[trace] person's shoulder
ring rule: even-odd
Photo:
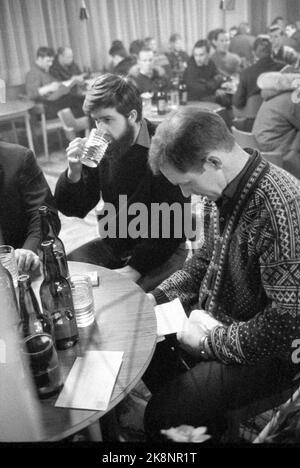
[[[29,166],[35,164],[35,158],[31,150],[25,147],[18,144],[9,143],[4,141],[0,140],[0,162],[3,167],[8,167],[15,168],[22,167],[28,162]]]

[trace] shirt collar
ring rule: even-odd
[[[257,155],[257,151],[249,148],[245,148],[245,150],[250,156],[244,167],[240,172],[225,188],[220,199],[216,203],[219,209],[229,202],[232,201],[236,196],[240,184],[244,177],[248,172],[253,162]]]
[[[141,120],[141,125],[138,136],[135,143],[148,149],[150,148],[150,137],[146,121],[144,119]]]

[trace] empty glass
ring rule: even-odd
[[[12,277],[14,286],[16,289],[18,285],[18,270],[16,258],[15,253],[15,251],[13,247],[8,245],[1,245],[0,248],[0,261],[3,266],[4,267],[9,271]]]
[[[76,319],[77,325],[79,327],[85,327],[91,325],[94,321],[95,318],[94,313],[94,302],[92,286],[91,280],[89,276],[85,275],[72,275],[70,279],[70,284],[71,288]]]
[[[81,163],[87,166],[92,167],[97,167],[100,162],[105,154],[106,151],[111,141],[111,139],[108,134],[104,131],[100,129],[93,128],[90,133],[87,141],[84,147],[83,152],[80,158]]]

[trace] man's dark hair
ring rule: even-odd
[[[282,29],[278,24],[275,24],[270,26],[268,32],[269,30],[269,34],[270,33],[277,31],[280,31],[280,34],[283,35],[284,35],[284,33]]]
[[[109,50],[109,55],[111,55],[113,57],[117,55],[118,55],[124,58],[128,55],[127,54],[126,50],[123,45],[118,44],[113,44]]]
[[[37,49],[36,58],[43,57],[41,58],[48,57],[54,57],[55,55],[54,51],[53,49],[49,47],[42,46]]]
[[[174,33],[170,36],[169,41],[169,43],[174,43],[178,40],[181,40],[182,38],[182,36],[178,33]]]
[[[234,146],[235,142],[234,138],[228,129],[223,119],[215,113],[207,111],[201,110],[197,107],[188,106],[175,111],[171,114],[159,125],[153,138],[149,152],[149,164],[154,174],[158,174],[161,167],[168,163],[181,172],[186,172],[192,169],[197,169],[201,171],[209,153],[214,150],[222,150],[229,152]]]
[[[137,111],[137,121],[140,121],[142,117],[142,101],[140,95],[136,86],[130,81],[127,78],[107,73],[109,74],[102,75],[96,78],[91,87],[87,93],[83,106],[83,110],[85,114],[89,114],[99,108],[115,108],[117,112],[118,112],[127,118],[133,109]]]
[[[261,57],[270,57],[272,52],[272,45],[270,39],[267,37],[257,37],[254,42],[253,45],[253,50],[256,52],[260,52],[256,55],[258,55]]]
[[[155,37],[149,36],[145,38],[144,41],[145,46],[148,47],[150,42],[155,39],[153,38]]]
[[[207,40],[203,39],[199,40],[195,43],[195,44],[193,48],[193,50],[196,48],[200,48],[204,47],[208,53],[209,51],[209,45]]]
[[[226,34],[226,31],[222,28],[217,28],[216,30],[215,28],[212,39],[213,40],[217,41],[220,34]]]
[[[129,52],[132,56],[133,55],[137,56],[139,52],[145,45],[144,41],[142,40],[136,39],[138,40],[135,40],[130,43]]]

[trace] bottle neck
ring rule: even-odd
[[[42,242],[46,240],[53,239],[57,238],[57,235],[53,226],[51,218],[49,214],[50,213],[46,214],[42,214],[41,217],[41,235],[42,239],[41,240]]]
[[[50,246],[44,247],[43,248],[43,268],[44,278],[47,282],[54,281],[59,281],[61,277],[58,263],[55,256],[52,248],[52,244],[48,245]]]
[[[31,315],[37,316],[40,315],[40,309],[36,298],[30,284],[22,283],[21,284],[19,280],[19,300],[20,310],[21,320],[25,320]]]

